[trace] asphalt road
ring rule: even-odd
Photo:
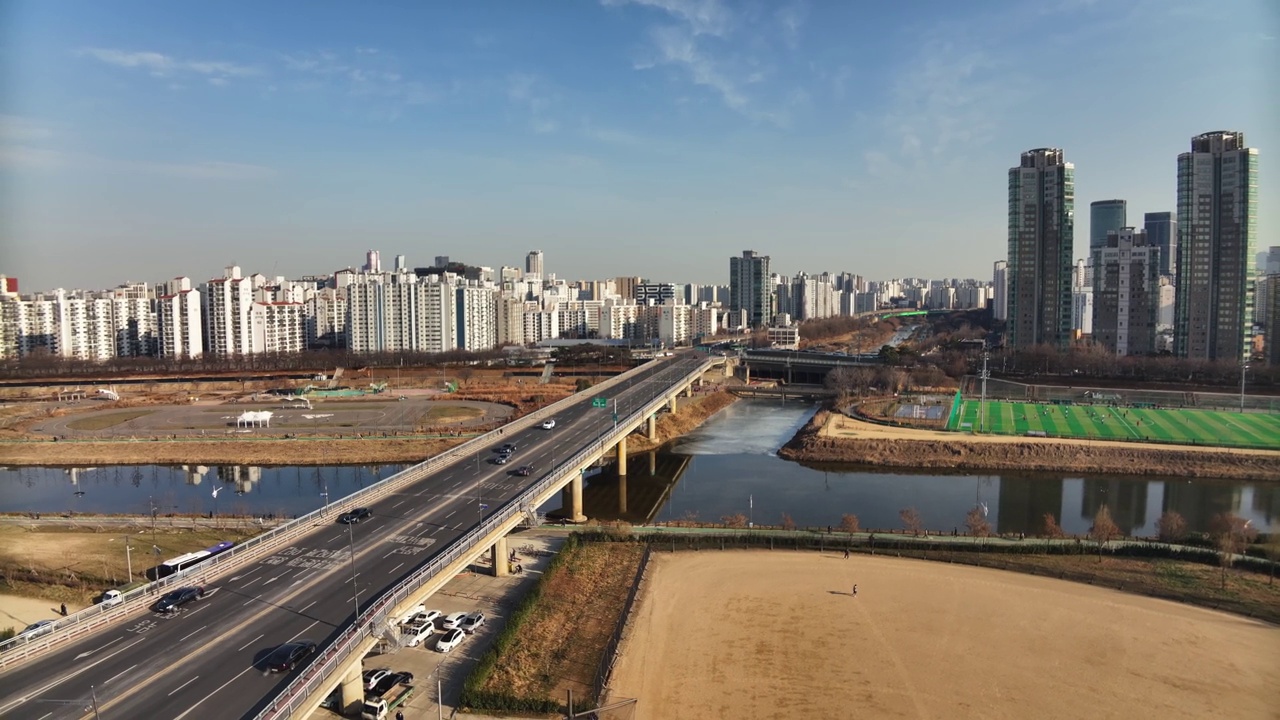
[[[550,470],[556,461],[568,458],[612,426],[611,409],[592,408],[589,397],[558,415],[555,430],[535,427],[500,438],[519,447],[508,465],[493,465],[489,449],[389,495],[372,506],[373,517],[356,525],[318,524],[312,533],[208,587],[209,595],[168,616],[150,612],[93,634],[29,664],[0,675],[0,718],[31,720],[94,717],[94,697],[99,717],[166,720],[253,717],[270,697],[284,688],[292,674],[266,674],[260,663],[278,645],[301,637],[324,644],[354,619],[355,596],[362,607],[429,560]],[[612,391],[622,417],[704,361],[700,356],[680,355],[647,369],[624,389]],[[537,471],[528,479],[513,475],[515,467],[531,464]]]

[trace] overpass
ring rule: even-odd
[[[827,373],[838,367],[874,367],[882,364],[877,353],[857,355],[839,355],[828,353],[784,350],[761,349],[742,351],[741,356],[745,369],[747,380],[764,378],[782,380],[789,384],[804,384],[821,385]]]
[[[172,720],[215,718],[305,718],[334,687],[342,686],[344,706],[360,702],[360,665],[365,654],[394,628],[396,618],[487,552],[506,558],[506,534],[536,517],[538,507],[561,492],[574,519],[581,520],[582,477],[586,469],[608,453],[618,456],[620,473],[626,473],[626,436],[638,427],[654,433],[654,414],[664,406],[673,409],[704,373],[726,360],[686,353],[645,365],[402,472],[341,501],[255,539],[183,577],[161,581],[127,595],[125,603],[111,608],[96,607],[59,622],[53,632],[0,646],[0,718],[152,718]],[[276,646],[302,637],[318,642],[320,649],[292,673],[281,676],[262,672],[261,663]],[[150,611],[150,604],[169,586],[197,584],[207,586],[210,595],[167,617]],[[333,524],[336,514],[357,505],[370,507],[374,516],[356,526]],[[507,441],[519,447],[510,465],[490,464],[491,448]],[[512,467],[533,465],[533,476],[518,477]],[[557,420],[554,430],[540,428],[547,417]],[[495,562],[495,572],[504,572],[506,563]]]

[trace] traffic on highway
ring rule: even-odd
[[[55,651],[0,674],[0,718],[54,720],[65,718],[154,718],[160,720],[252,717],[368,605],[464,534],[615,425],[615,417],[626,418],[706,359],[690,353],[652,363],[625,383],[610,389],[603,409],[588,390],[573,405],[556,414],[554,423],[494,434],[510,449],[511,464],[494,464],[489,448],[403,487],[354,512],[332,513],[299,539],[279,545],[271,555],[234,568],[200,586],[177,587],[165,598],[155,597],[148,611],[66,644]]]

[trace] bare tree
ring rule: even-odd
[[[1187,524],[1184,518],[1175,511],[1167,511],[1158,518],[1156,525],[1159,540],[1168,543],[1179,543],[1186,537]]]
[[[1276,564],[1280,562],[1280,533],[1272,532],[1269,536],[1263,548],[1266,554],[1270,560],[1269,585],[1274,584]]]
[[[844,514],[841,519],[839,526],[839,531],[847,533],[858,533],[860,530],[860,522],[858,517],[853,514]]]
[[[1047,537],[1056,539],[1065,537],[1065,532],[1058,524],[1052,512],[1043,514],[1043,534]]]
[[[987,537],[991,531],[991,527],[980,507],[974,507],[967,513],[965,523],[970,535],[977,537]]]
[[[740,513],[723,516],[722,521],[727,527],[734,528],[742,528],[746,527],[748,521],[746,516]]]
[[[1101,562],[1104,548],[1111,541],[1121,536],[1121,531],[1112,518],[1108,506],[1104,504],[1100,507],[1095,515],[1093,524],[1089,531],[1089,535],[1097,544],[1099,555],[1099,562]]]
[[[1236,555],[1243,554],[1257,536],[1257,530],[1252,525],[1250,521],[1232,513],[1228,512],[1215,515],[1210,524],[1210,534],[1213,539],[1220,558],[1222,588],[1226,589],[1227,570],[1234,565]]]
[[[920,534],[922,527],[922,520],[918,511],[913,507],[908,507],[901,510],[899,515],[905,529],[909,531],[916,536]]]
[[[782,513],[781,525],[782,529],[790,531],[796,529],[796,524],[792,518],[788,513]]]

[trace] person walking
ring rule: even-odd
[[[850,555],[850,551],[847,547],[844,551],[843,555],[844,559],[849,559]]]
[[[852,588],[852,596],[856,597],[858,593],[858,587],[856,583],[855,583]]]
[[[61,615],[65,617],[65,616],[69,615],[68,614],[67,606],[63,602],[60,606]]]

